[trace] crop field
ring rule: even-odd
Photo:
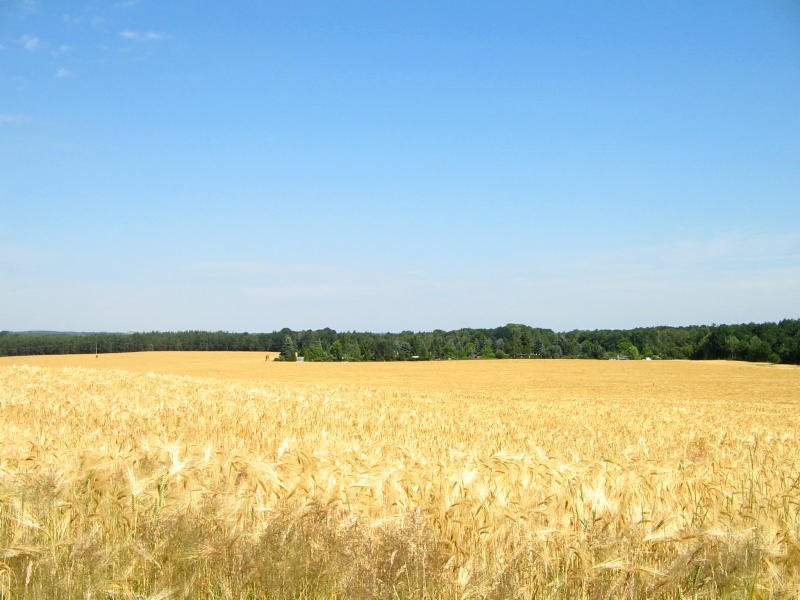
[[[235,598],[795,598],[800,596],[800,368],[728,362],[543,360],[490,360],[402,363],[276,363],[263,353],[206,352],[0,358],[0,598]]]

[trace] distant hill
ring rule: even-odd
[[[11,335],[49,336],[79,336],[100,335],[109,332],[84,332],[62,331],[40,330],[29,330],[27,331],[3,331],[2,334]]]

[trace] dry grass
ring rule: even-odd
[[[156,373],[155,360],[166,370],[197,374],[211,356],[156,354],[113,356],[17,358],[4,363],[51,360],[50,367],[0,365],[0,598],[635,598],[798,597],[800,585],[800,369],[729,363],[551,361],[483,361],[401,364],[267,364],[261,354],[217,355],[212,379]],[[57,366],[57,359],[138,372]]]

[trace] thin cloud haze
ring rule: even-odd
[[[30,117],[20,114],[0,114],[0,125],[4,124],[9,125],[16,125],[23,124],[27,123],[31,121]]]
[[[151,31],[141,31],[125,30],[120,32],[120,36],[128,40],[138,42],[144,42],[159,41],[167,39],[169,36],[163,32]]]
[[[30,52],[37,50],[40,46],[41,42],[39,38],[33,35],[26,34],[26,35],[21,36],[20,41],[25,49]]]

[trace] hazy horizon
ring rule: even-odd
[[[220,332],[237,334],[244,333],[255,335],[275,333],[287,329],[297,332],[322,330],[328,328],[340,333],[348,332],[382,334],[397,334],[407,331],[420,332],[444,330],[440,327],[425,330],[417,329],[373,331],[374,330],[338,329],[326,326],[316,328],[306,327],[293,327],[283,326],[269,330],[255,330],[251,329],[235,330],[181,330],[171,329],[156,330],[152,329],[130,330],[56,330],[52,329],[0,330],[14,334],[26,333],[35,334],[71,335],[118,334],[123,335],[154,332],[202,331],[212,333]],[[571,331],[629,330],[667,327],[674,328],[707,326],[711,327],[744,325],[752,323],[779,323],[785,320],[794,320],[798,317],[786,317],[781,319],[758,322],[751,321],[735,323],[731,322],[721,322],[670,324],[662,323],[636,326],[628,328],[608,327],[598,327],[563,329],[559,329],[533,323],[513,323],[509,322],[490,325],[456,327],[445,331],[453,331],[461,329],[472,329],[476,330],[500,328],[509,325],[523,325],[538,329],[550,330],[556,333],[567,333]]]
[[[210,5],[129,0],[105,3],[25,1],[0,3],[0,330],[124,331],[179,330],[267,331],[330,327],[339,331],[392,331],[496,327],[515,322],[558,331],[774,321],[800,317],[800,9],[793,1],[659,4],[582,2],[567,6],[511,2],[485,5],[320,3]]]

